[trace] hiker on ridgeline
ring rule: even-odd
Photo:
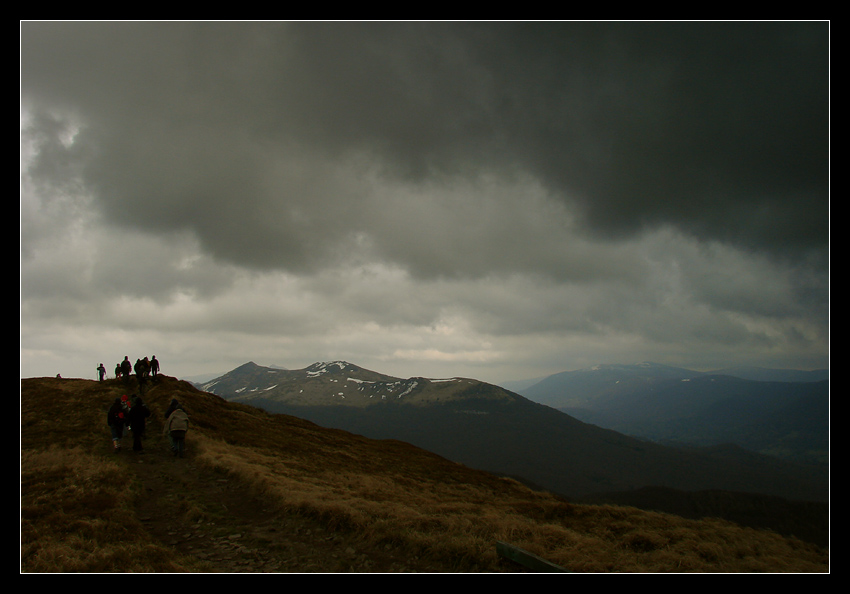
[[[185,436],[189,426],[189,419],[182,407],[178,404],[176,408],[171,413],[164,424],[164,432],[168,435],[173,454],[178,457],[183,457],[185,448]]]
[[[150,361],[150,371],[153,378],[156,378],[159,370],[159,361],[157,360],[155,355],[153,355]]]
[[[106,369],[103,364],[104,363],[100,363],[97,369],[99,381],[104,381],[106,374]]]
[[[140,392],[144,394],[145,388],[145,382],[146,378],[145,369],[145,365],[141,359],[137,359],[137,360],[134,366],[134,371],[137,379]]]
[[[115,371],[115,375],[116,379],[120,379],[122,375],[121,363],[117,364],[116,363]]]
[[[150,416],[150,411],[139,396],[135,398],[133,404],[128,413],[128,421],[130,429],[133,434],[133,450],[140,453],[143,450],[141,441],[144,436],[146,423],[146,418]]]
[[[129,382],[131,371],[132,373],[132,365],[129,360],[127,355],[125,357],[121,364],[122,375],[125,383]]]
[[[124,429],[127,419],[127,409],[121,398],[116,398],[110,408],[107,414],[107,423],[110,427],[113,444],[113,451],[116,453],[120,452],[121,446],[121,441],[124,435]]]

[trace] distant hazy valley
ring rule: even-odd
[[[702,373],[680,368],[647,363],[640,365],[601,365],[586,369],[555,374],[515,391],[530,399],[557,409],[583,421],[656,442],[695,446],[738,445],[748,450],[798,462],[827,463],[829,451],[829,384],[827,371],[796,371],[742,368]]]

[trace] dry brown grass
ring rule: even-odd
[[[201,437],[198,445],[203,462],[228,472],[279,505],[324,519],[329,526],[358,532],[371,545],[389,543],[410,547],[411,553],[452,563],[457,571],[493,571],[499,563],[493,543],[500,540],[511,543],[575,572],[827,572],[827,554],[815,546],[767,532],[744,528],[719,520],[690,520],[625,507],[573,505],[551,495],[534,492],[510,480],[498,479],[505,484],[449,483],[434,480],[394,477],[391,471],[382,475],[317,466],[309,472],[288,466],[285,454],[272,454],[253,449],[246,449]]]
[[[21,570],[27,572],[111,572],[117,570],[131,572],[181,572],[198,570],[202,567],[192,558],[181,559],[169,549],[150,539],[133,509],[134,486],[127,478],[125,469],[112,460],[87,453],[81,448],[51,447],[41,451],[24,450],[21,457]]]
[[[716,520],[691,520],[624,507],[576,505],[546,493],[534,492],[515,481],[472,470],[401,442],[370,440],[340,431],[324,429],[305,421],[226,402],[171,380],[150,396],[149,403],[156,416],[174,395],[186,404],[193,423],[190,436],[195,462],[227,475],[273,506],[321,519],[331,529],[356,534],[365,546],[401,546],[414,555],[434,559],[458,572],[488,572],[500,567],[494,543],[507,541],[574,572],[828,572],[828,551],[801,541]],[[93,397],[90,382],[70,388],[48,379],[22,389],[22,569],[35,571],[97,571],[99,567],[124,567],[128,571],[200,571],[190,560],[175,558],[162,546],[150,541],[132,511],[133,486],[120,478],[118,466],[92,445],[91,432],[106,440],[99,413],[115,395],[107,391]],[[80,414],[73,431],[62,432],[61,447],[45,448],[34,441],[39,428],[29,415],[39,402],[56,396],[61,389],[63,406],[96,408],[97,415]]]

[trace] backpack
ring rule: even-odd
[[[168,417],[168,427],[170,431],[187,431],[189,427],[189,419],[187,414],[181,409],[177,409]]]

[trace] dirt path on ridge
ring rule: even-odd
[[[167,546],[205,562],[209,572],[240,573],[280,572],[325,573],[450,572],[450,569],[406,555],[403,551],[389,548],[363,550],[354,535],[328,530],[316,520],[267,508],[263,502],[250,496],[230,479],[193,461],[191,437],[187,437],[187,450],[184,458],[175,458],[157,423],[149,423],[141,454],[132,450],[132,437],[125,437],[121,453],[114,455],[122,457],[137,476],[142,488],[142,495],[137,505],[138,516],[153,536]]]

